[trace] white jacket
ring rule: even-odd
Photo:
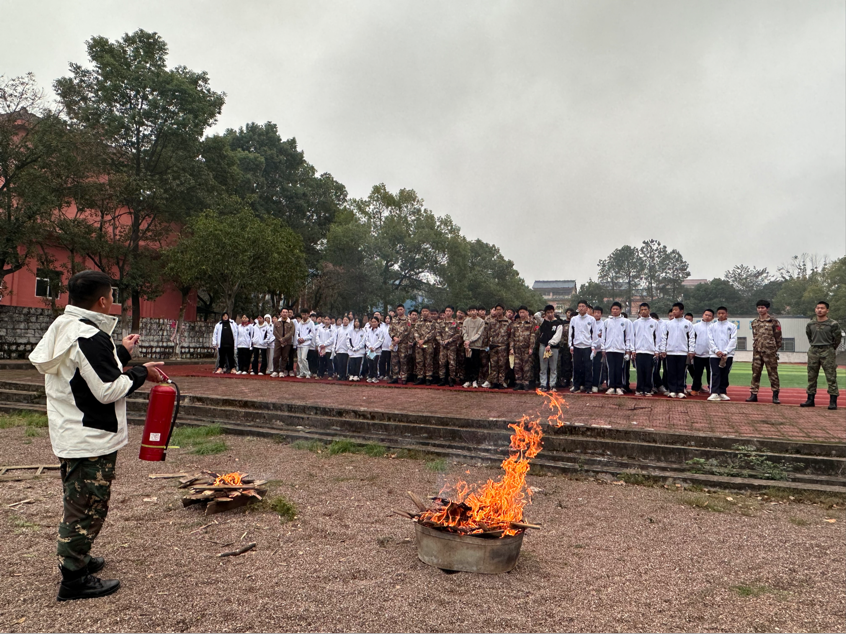
[[[298,324],[296,330],[295,339],[296,337],[298,347],[310,348],[313,341],[315,326],[311,320],[306,321]],[[300,338],[304,339],[304,343],[298,343]]]
[[[324,346],[324,353],[332,353],[334,347],[335,333],[332,327],[328,327],[322,324],[316,327],[315,334],[315,346],[319,353],[320,346]]]
[[[692,336],[693,324],[684,318],[670,320],[664,325],[662,339],[661,337],[660,351],[669,355],[686,355],[694,352],[694,337]]]
[[[353,327],[348,325],[347,327],[342,326],[335,329],[335,336],[334,349],[337,354],[349,354],[350,350],[349,345],[349,334]]]
[[[252,336],[252,347],[259,349],[267,349],[269,342],[273,338],[271,326],[265,322],[260,325],[258,324],[253,325]]]
[[[618,352],[623,353],[633,351],[633,334],[632,323],[626,318],[621,316],[615,317],[612,314],[603,324],[604,339],[601,343],[602,351],[607,352]]]
[[[732,322],[728,320],[722,321],[716,320],[711,322],[711,325],[708,330],[708,335],[710,347],[709,357],[717,357],[717,352],[724,352],[730,357],[734,356],[737,344],[737,326]]]
[[[380,326],[375,329],[370,329],[365,331],[366,353],[373,351],[380,355],[384,339],[384,335]]]
[[[219,321],[216,325],[213,332],[212,345],[214,347],[219,347],[221,342],[221,337],[223,325],[223,321]],[[234,321],[230,319],[228,323],[232,331],[233,336],[233,340],[236,340],[236,333],[237,327]]]
[[[128,441],[125,398],[146,382],[147,369],[139,365],[123,373],[123,365],[129,362],[131,354],[121,345],[115,346],[110,336],[119,318],[68,305],[61,316],[54,321],[28,358],[44,376],[50,439],[55,455],[61,458],[90,458],[109,454],[125,446]]]
[[[710,345],[708,331],[714,322],[713,320],[709,322],[700,321],[695,324],[693,328],[694,346],[694,353],[696,357],[702,358],[706,358],[710,356]]]
[[[576,314],[571,318],[569,328],[569,344],[570,348],[594,348],[596,344],[595,332],[596,326],[596,321],[592,315],[587,315],[583,316]]]
[[[632,325],[634,335],[633,338],[634,352],[638,354],[649,354],[654,355],[659,352],[658,341],[661,328],[659,323],[650,317],[639,317]]]
[[[364,356],[365,352],[365,333],[363,329],[350,329],[347,338],[350,358],[360,358]]]
[[[237,327],[237,332],[235,341],[236,343],[236,348],[243,348],[252,349],[252,344],[253,331],[254,327],[253,324],[239,324]]]

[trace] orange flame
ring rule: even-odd
[[[541,425],[543,414],[537,413],[533,418],[525,414],[519,422],[508,425],[513,431],[510,442],[510,456],[501,463],[505,474],[497,481],[489,480],[483,485],[471,485],[461,480],[442,489],[439,499],[440,507],[427,510],[420,516],[419,521],[435,524],[453,531],[469,534],[503,530],[502,536],[515,535],[520,529],[512,526],[512,522],[522,522],[524,505],[530,503],[531,491],[526,489],[525,480],[530,467],[530,461],[541,451],[543,433]],[[569,407],[561,395],[537,390],[537,394],[545,398],[545,408],[551,412],[547,417],[548,424],[558,427],[565,425],[562,407]]]
[[[242,478],[245,474],[238,472],[235,472],[217,476],[212,486],[228,485],[229,486],[241,486],[243,483]]]

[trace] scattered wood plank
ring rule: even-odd
[[[218,524],[217,520],[215,520],[197,529],[190,532],[189,531],[189,535],[197,533],[202,531],[210,526]]]
[[[147,478],[154,479],[167,479],[180,478],[184,478],[189,475],[185,473],[175,473],[173,474],[149,474]]]
[[[35,501],[32,499],[26,499],[10,504],[8,504],[7,507],[12,508],[16,507],[20,505],[29,504],[33,503]]]
[[[542,528],[541,525],[525,523],[521,522],[510,522],[510,527],[517,529],[535,529],[537,530]]]
[[[4,466],[0,466],[0,474],[8,470],[19,470],[46,469],[60,469],[60,465],[48,465],[44,464],[38,465],[20,465]]]
[[[408,496],[421,512],[425,512],[429,508],[417,495],[410,491],[408,491],[407,494]]]
[[[257,544],[256,542],[252,542],[236,550],[224,552],[219,554],[218,557],[238,556],[255,548]]]

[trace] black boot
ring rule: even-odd
[[[829,410],[836,410],[837,408],[837,400],[838,396],[830,395],[830,401],[828,407]]]
[[[437,385],[442,387],[447,385],[447,380],[444,376],[444,378],[441,378],[440,382]]]
[[[746,400],[746,402],[758,402],[758,400],[757,393],[750,393],[750,395]]]
[[[423,378],[418,378],[414,383],[414,385],[423,385],[425,381],[425,379]]]
[[[100,571],[104,567],[105,563],[104,558],[100,557],[90,557],[90,558],[87,570],[89,575],[93,575]]]
[[[799,405],[801,406],[799,407],[814,407],[815,405],[815,393],[807,393],[807,400]]]
[[[425,381],[425,385],[432,385],[432,379],[430,378],[426,378]]]
[[[450,387],[454,387],[455,385],[455,380],[451,378],[448,381],[448,386]]]
[[[779,395],[779,390],[773,390],[772,397],[772,403],[775,404],[780,404]]]
[[[57,597],[57,601],[65,601],[81,599],[97,598],[110,595],[117,591],[120,587],[120,581],[115,579],[107,580],[100,579],[87,573],[86,575],[75,579],[63,579]]]
[[[389,381],[389,384],[396,384],[399,382],[398,378],[394,378]]]

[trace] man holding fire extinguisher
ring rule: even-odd
[[[112,306],[112,281],[105,273],[94,271],[83,271],[73,276],[68,283],[69,303],[63,314],[55,320],[28,359],[44,374],[50,437],[54,453],[60,458],[63,487],[63,517],[60,523],[57,552],[62,579],[57,599],[61,601],[106,596],[119,590],[119,580],[105,580],[92,576],[105,565],[103,558],[90,556],[90,550],[106,519],[117,453],[128,441],[125,398],[147,381],[162,382],[162,376],[156,368],[160,361],[122,371],[139,339],[139,335],[128,335],[117,348],[110,337],[119,319],[109,314]]]

